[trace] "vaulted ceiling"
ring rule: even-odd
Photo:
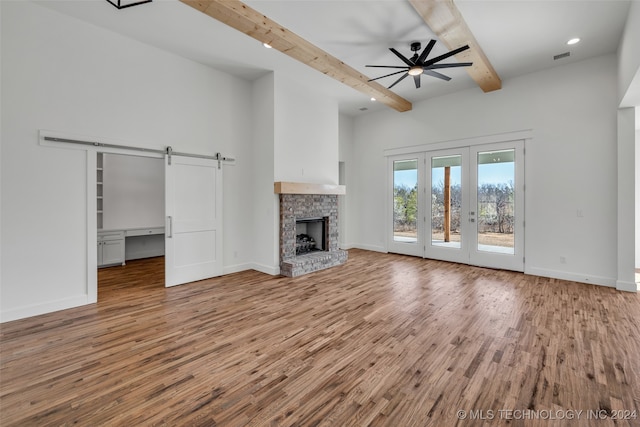
[[[104,0],[67,1],[63,0],[49,0],[38,3],[60,12],[250,80],[272,71],[337,99],[341,112],[353,115],[386,107],[379,102],[371,102],[366,92],[354,89],[274,49],[266,49],[255,39],[177,0],[156,0],[144,5],[118,10]],[[616,51],[624,26],[630,2],[619,0],[537,0],[455,0],[455,6],[498,76],[504,82],[516,76]],[[421,41],[424,47],[430,38],[438,41],[430,57],[448,52],[446,31],[431,28],[412,4],[422,0],[245,0],[246,4],[296,35],[370,79],[390,72],[383,69],[366,68],[366,64],[401,65],[400,59],[388,50],[393,47],[407,57],[411,56],[410,42]],[[412,103],[463,89],[480,88],[464,68],[440,70],[453,79],[449,82],[423,75],[421,89],[416,89],[412,79],[406,79],[393,87],[392,92]],[[377,81],[385,88],[398,78],[390,77]],[[581,37],[581,43],[568,47],[565,42],[573,37]],[[557,60],[552,57],[570,51],[570,56]]]

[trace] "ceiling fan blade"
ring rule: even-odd
[[[416,63],[419,64],[423,62],[427,57],[436,43],[436,39],[432,39],[425,48],[420,55]]]
[[[443,64],[433,64],[427,67],[424,68],[429,69],[439,69],[444,68],[461,67],[465,67],[473,65],[473,63],[471,62],[465,62],[463,63]]]
[[[420,88],[420,75],[415,75],[413,76],[416,89]]]
[[[374,81],[382,78],[398,74],[404,72],[406,72],[406,68],[407,67],[403,67],[405,70],[403,70],[392,73],[375,78],[368,80],[368,82]]]
[[[390,50],[404,62],[409,66],[411,66],[415,65],[414,63],[400,53],[395,49],[394,48],[390,48]]]
[[[447,76],[437,72],[427,69],[426,68],[423,72],[423,73],[428,75],[434,77],[447,81],[451,80],[451,78]]]
[[[397,80],[391,85],[387,88],[390,89],[405,78],[409,75],[407,71],[406,73]]]
[[[465,50],[469,49],[469,45],[466,45],[459,48],[453,50],[447,53],[431,59],[425,62],[424,65],[426,67],[435,64],[435,63],[452,56]]]
[[[385,68],[394,68],[403,69],[407,69],[407,66],[392,66],[374,65],[365,65],[365,67]]]

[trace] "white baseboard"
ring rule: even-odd
[[[87,295],[81,295],[79,296],[66,298],[49,302],[20,307],[0,312],[0,323],[2,323],[25,318],[67,309],[89,304]]]
[[[279,267],[271,267],[263,264],[255,263],[244,263],[238,264],[223,267],[223,274],[230,274],[250,270],[255,270],[266,274],[273,275],[279,275],[280,271]]]
[[[275,276],[280,274],[280,269],[278,265],[278,267],[268,266],[263,264],[257,263],[251,263],[249,268],[266,274],[273,275]]]
[[[617,281],[615,286],[617,290],[629,292],[638,292],[639,290],[639,284],[633,282]]]
[[[562,271],[552,270],[525,266],[525,274],[533,275],[564,280],[610,287],[616,287],[616,279],[614,278],[602,277]]]
[[[235,273],[248,270],[253,269],[253,264],[251,263],[241,263],[243,264],[238,264],[226,266],[223,267],[223,275]]]

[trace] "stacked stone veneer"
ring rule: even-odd
[[[338,212],[338,195],[297,194],[280,194],[280,273],[285,276],[294,277],[346,263],[347,258],[347,252],[339,249]],[[296,256],[296,219],[316,217],[328,217],[328,225],[326,251],[314,252]]]

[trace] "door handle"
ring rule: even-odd
[[[172,216],[167,216],[168,221],[167,223],[167,227],[168,231],[167,234],[167,238],[172,238]]]

